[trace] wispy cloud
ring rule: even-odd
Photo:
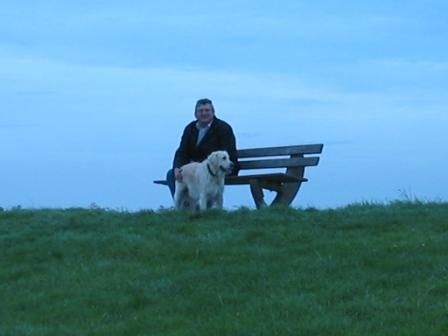
[[[403,17],[401,8],[390,8],[379,5],[330,5],[324,2],[308,5],[286,2],[279,6],[266,1],[259,2],[255,7],[236,1],[223,4],[206,5],[204,0],[186,6],[179,1],[159,3],[136,1],[131,5],[118,1],[108,2],[107,6],[98,2],[71,2],[67,4],[44,0],[33,3],[0,4],[0,10],[4,13],[0,22],[0,45],[26,55],[49,58],[81,64],[101,64],[143,66],[166,66],[177,65],[210,68],[245,69],[279,69],[290,72],[305,71],[310,64],[316,71],[331,64],[335,61],[350,63],[371,53],[394,51],[397,45],[416,45],[406,37],[411,33],[415,40],[422,37],[417,25],[427,18],[420,18],[417,23],[413,12],[411,19]]]
[[[422,71],[441,71],[445,72],[448,71],[448,61],[432,61],[417,59],[418,60],[406,59],[395,58],[391,59],[382,59],[370,60],[370,64],[384,67],[390,69],[409,72]]]
[[[48,96],[57,94],[57,91],[55,90],[24,90],[22,91],[18,91],[17,90],[16,95],[21,96]]]
[[[139,95],[156,90],[165,90],[183,92],[214,92],[222,95],[241,96],[266,99],[296,99],[308,102],[322,101],[334,98],[330,91],[323,92],[321,88],[311,86],[298,77],[272,73],[237,72],[213,70],[206,70],[194,68],[160,67],[141,67],[97,66],[83,66],[66,63],[35,59],[8,59],[2,58],[0,62],[5,65],[0,74],[11,79],[15,83],[21,82],[26,89],[16,90],[16,94],[27,95],[48,95],[69,90],[88,92],[119,92],[128,94]]]
[[[39,127],[39,125],[37,124],[0,124],[0,128],[3,129],[15,129],[26,128],[30,128]]]

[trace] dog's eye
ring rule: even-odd
[[[224,156],[223,155],[222,160],[226,160],[226,157]]]

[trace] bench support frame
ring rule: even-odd
[[[297,177],[298,182],[277,182],[277,183],[266,180],[265,182],[261,174],[259,179],[252,179],[249,181],[250,189],[253,198],[257,209],[263,208],[268,206],[283,205],[290,205],[296,196],[300,188],[302,183],[306,179],[303,179],[304,171],[304,167],[295,167],[291,168],[287,168],[286,175]],[[277,193],[270,205],[264,199],[264,194],[263,189],[269,190]]]
[[[255,205],[258,209],[270,206],[283,205],[290,205],[296,196],[300,188],[302,183],[308,181],[304,176],[305,168],[309,166],[314,166],[318,165],[319,157],[304,157],[304,154],[321,154],[323,147],[322,143],[312,145],[303,145],[276,147],[246,149],[238,150],[237,152],[241,170],[250,169],[282,168],[286,168],[285,173],[271,173],[248,175],[230,176],[226,177],[225,185],[249,185],[250,189]],[[276,194],[272,202],[269,204],[265,201],[263,189],[275,192]],[[289,158],[280,158],[260,159],[263,157],[286,156]],[[166,181],[160,180],[153,183],[167,185]],[[250,160],[243,161],[240,159],[251,158]]]

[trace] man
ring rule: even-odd
[[[231,126],[224,121],[219,119],[215,115],[215,111],[211,99],[201,99],[196,102],[195,113],[196,120],[190,123],[185,128],[181,140],[180,145],[175,154],[173,162],[173,169],[169,170],[167,174],[167,181],[172,195],[174,196],[175,188],[175,181],[182,181],[182,173],[180,167],[192,161],[200,162],[206,159],[208,155],[217,150],[224,150],[228,152],[231,160],[235,165],[231,175],[237,175],[238,171],[238,164],[236,154],[236,140]]]

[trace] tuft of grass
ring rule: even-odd
[[[320,210],[314,209],[272,208],[256,211],[243,208],[231,212],[215,210],[198,213],[183,213],[170,210],[131,212],[89,208],[27,210],[20,208],[0,211],[0,336],[81,335],[245,335],[417,335],[448,335],[448,204],[441,202],[400,201],[387,204],[361,203],[338,209]]]

